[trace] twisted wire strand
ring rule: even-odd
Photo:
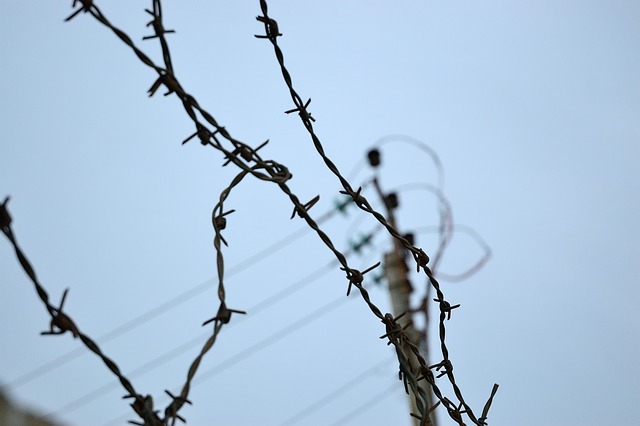
[[[266,0],[260,0],[262,15],[256,19],[264,24],[266,35],[256,37],[266,39],[272,44],[283,78],[288,89],[295,107],[285,113],[297,112],[300,119],[310,136],[314,146],[327,167],[337,178],[344,189],[344,193],[352,197],[355,204],[361,209],[374,216],[387,230],[391,236],[397,240],[408,250],[413,254],[418,270],[423,270],[435,291],[440,308],[439,327],[440,348],[443,360],[439,365],[444,368],[447,377],[459,402],[459,406],[455,405],[445,398],[439,398],[441,403],[445,406],[450,417],[460,424],[464,424],[460,415],[466,414],[473,423],[478,425],[486,423],[477,419],[470,406],[466,402],[460,389],[456,383],[452,364],[449,357],[449,351],[446,345],[446,333],[445,322],[450,316],[451,310],[459,305],[452,306],[446,300],[440,285],[431,269],[427,265],[429,258],[421,249],[410,244],[394,227],[389,224],[384,216],[373,209],[367,200],[360,194],[360,190],[354,191],[350,184],[341,174],[338,168],[326,154],[319,138],[315,132],[313,126],[315,119],[307,109],[311,101],[304,102],[293,86],[291,75],[285,66],[284,55],[278,44],[277,38],[281,35],[277,22],[268,16],[268,6]],[[373,313],[380,318],[380,310],[371,302],[366,290],[354,283],[359,289],[365,301]],[[402,351],[396,340],[392,342],[397,348],[401,368],[409,366],[403,366]],[[408,375],[415,395],[418,388],[414,389],[412,368],[403,372]],[[423,410],[419,414],[422,423],[429,424],[428,413]],[[418,347],[408,341],[414,354],[419,355]],[[425,364],[420,364],[422,368],[429,367]],[[403,340],[409,340],[405,334]],[[487,404],[491,405],[491,400],[487,400]],[[435,385],[430,383],[436,392]],[[394,322],[392,317],[389,321]]]

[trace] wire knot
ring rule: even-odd
[[[147,27],[152,26],[155,34],[150,36],[144,36],[142,40],[147,40],[163,36],[164,34],[175,33],[175,30],[165,30],[162,23],[162,18],[160,14],[155,12],[148,9],[144,10],[154,18],[147,24]]]
[[[386,343],[389,345],[399,340],[406,340],[407,336],[405,331],[411,324],[410,320],[406,325],[403,326],[397,322],[401,318],[407,313],[405,312],[394,318],[391,313],[386,313],[381,321],[385,324],[386,332],[384,335],[380,336],[380,339],[388,338],[390,340]]]
[[[447,320],[451,320],[451,311],[461,306],[460,304],[452,305],[447,301],[443,299],[433,298],[434,301],[439,303],[439,306],[441,313],[447,316]]]
[[[304,204],[300,207],[299,206],[295,206],[291,215],[290,219],[294,218],[297,213],[300,218],[304,217],[303,216],[302,211],[307,212],[319,201],[320,197],[320,195],[318,195],[308,202]]]
[[[48,331],[41,332],[41,335],[61,335],[68,331],[70,331],[75,339],[79,336],[79,332],[76,326],[69,316],[63,313],[63,306],[69,289],[65,289],[59,308],[52,307],[50,308],[52,312],[52,318],[50,324],[50,330]]]
[[[361,195],[362,187],[359,187],[355,192],[351,190],[339,191],[342,194],[350,196],[353,202],[360,208],[368,208],[369,204],[365,197]]]
[[[274,19],[270,18],[265,14],[265,16],[257,16],[255,19],[264,24],[265,28],[266,35],[255,35],[256,38],[263,39],[268,39],[274,42],[277,37],[283,35],[279,31],[277,22]]]
[[[298,112],[302,120],[306,124],[310,124],[309,121],[315,122],[315,119],[307,109],[312,99],[308,99],[308,101],[304,104],[302,104],[301,101],[296,100],[296,103],[300,101],[300,104],[295,108],[285,111],[286,115],[294,112]]]
[[[168,72],[163,71],[148,90],[148,96],[152,97],[160,87],[160,86],[164,85],[168,91],[164,95],[165,97],[175,92],[181,99],[184,95],[184,92],[178,82],[172,74]]]
[[[226,166],[232,161],[232,157],[236,157],[239,155],[247,162],[254,161],[258,159],[256,155],[257,151],[259,150],[268,144],[269,140],[267,140],[264,142],[255,149],[241,142],[234,141],[234,145],[237,147],[228,155],[224,156],[228,159],[222,166]]]
[[[434,369],[440,373],[434,378],[439,378],[449,373],[453,372],[453,365],[449,359],[445,359],[439,363],[433,365],[428,368],[433,369]]]
[[[129,421],[129,423],[143,426],[150,425],[160,425],[165,424],[158,418],[158,410],[154,410],[154,404],[152,396],[150,395],[143,396],[139,394],[134,395],[125,395],[123,399],[131,398],[135,399],[130,405],[139,417],[145,421],[141,423],[133,421]]]
[[[413,252],[413,255],[415,260],[417,264],[417,272],[419,272],[421,267],[422,268],[426,270],[428,264],[430,260],[429,256],[421,249],[417,249],[419,250]]]
[[[347,296],[349,296],[351,291],[352,285],[360,288],[364,279],[364,275],[379,266],[382,262],[379,262],[374,265],[370,267],[363,271],[359,271],[359,270],[346,267],[343,267],[340,269],[346,272],[346,276],[349,281],[347,292]]]
[[[227,324],[230,320],[233,313],[246,314],[246,311],[231,309],[227,308],[225,303],[223,301],[220,306],[216,316],[203,322],[203,326],[215,321],[216,323],[218,322],[222,324]]]
[[[168,419],[172,418],[176,418],[185,423],[187,422],[183,417],[177,414],[177,412],[181,407],[182,405],[187,404],[192,405],[192,402],[185,397],[177,397],[172,394],[169,390],[165,390],[165,393],[170,396],[172,400],[171,404],[169,404],[165,410],[165,416],[164,420],[166,423]]]
[[[93,1],[91,0],[74,0],[72,4],[72,8],[76,7],[76,3],[81,3],[81,8],[73,12],[70,16],[66,18],[64,22],[68,22],[82,12],[86,12],[85,13],[89,11],[93,5]]]
[[[220,231],[225,229],[227,224],[226,216],[236,211],[232,209],[226,212],[215,215],[215,208],[212,218],[212,223],[216,234],[225,245],[228,246],[228,244],[224,238],[220,233]]]
[[[282,184],[292,178],[292,174],[289,171],[287,167],[272,160],[268,160],[263,163],[267,166],[267,171],[271,177],[273,182]]]

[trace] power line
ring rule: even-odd
[[[277,342],[287,336],[340,307],[347,303],[351,299],[342,295],[287,326],[275,332],[256,343],[228,358],[221,363],[197,375],[191,383],[195,386],[215,376]],[[116,424],[129,416],[123,415],[106,423],[102,426],[107,426]]]
[[[478,271],[488,262],[491,257],[492,253],[490,246],[488,244],[473,228],[466,225],[458,224],[451,224],[451,231],[452,235],[459,233],[463,233],[468,235],[476,242],[483,252],[482,256],[471,266],[462,272],[451,274],[437,271],[438,278],[450,282],[459,282],[467,279]],[[435,227],[422,227],[415,230],[417,234],[425,232],[436,232],[439,230]]]
[[[411,136],[400,134],[393,134],[384,136],[376,141],[374,146],[381,147],[387,143],[398,142],[403,142],[414,146],[425,152],[430,157],[436,168],[438,174],[437,187],[442,191],[444,187],[444,168],[435,150],[425,143]]]
[[[207,290],[214,279],[209,279],[158,305],[100,336],[95,340],[100,344],[106,343],[134,329],[182,304]],[[0,390],[7,388],[17,388],[38,378],[78,358],[86,352],[84,348],[78,347],[30,371],[7,383],[0,385]],[[308,226],[297,230],[280,240],[261,250],[237,264],[229,268],[225,274],[227,276],[232,276],[266,259],[312,230]],[[317,223],[321,224],[335,215],[337,208],[326,212],[317,219]]]
[[[384,391],[377,394],[369,399],[364,403],[358,406],[330,425],[333,426],[337,426],[344,425],[365,412],[369,409],[376,405],[373,403],[375,403],[390,396],[394,394],[394,389],[398,389],[398,385],[394,383],[393,385],[388,387]]]
[[[324,396],[293,415],[281,423],[281,426],[292,425],[307,417],[313,413],[326,405],[370,376],[378,372],[382,366],[387,365],[393,358],[389,357],[364,371],[346,383],[328,393]]]
[[[335,269],[338,261],[334,259],[316,270],[265,299],[259,303],[248,309],[251,313],[253,318],[254,316],[301,290]],[[200,344],[210,333],[203,333],[198,336],[176,347],[131,371],[126,376],[130,378],[134,378],[146,373],[166,363],[190,349]],[[118,387],[118,382],[109,382],[70,402],[59,408],[44,415],[43,418],[53,417],[66,413],[72,412],[84,406]],[[241,317],[237,320],[229,324],[230,327],[246,321],[245,317]],[[381,226],[378,226],[369,234],[373,237],[382,229]],[[349,256],[352,251],[347,251],[344,255]],[[193,383],[197,383],[196,379]]]
[[[333,260],[322,268],[280,291],[254,306],[248,309],[252,314],[256,314],[264,310],[307,286],[327,273],[332,271],[337,261]],[[127,373],[127,377],[132,379],[150,371],[166,363],[190,349],[199,345],[211,333],[205,332],[190,340],[147,362],[135,369]],[[118,381],[112,381],[68,403],[56,410],[44,415],[44,418],[56,416],[65,413],[72,412],[105,394],[109,391],[119,387]],[[228,328],[246,321],[245,317],[239,317],[237,321],[229,323]]]
[[[163,313],[189,300],[209,288],[211,281],[210,279],[198,285],[102,335],[99,339],[102,343],[107,342],[149,321]],[[263,260],[284,248],[311,230],[307,228],[301,228],[273,244],[256,253],[228,270],[227,276],[231,276],[256,263],[256,259]],[[132,371],[129,376],[134,377],[152,370],[174,358],[200,342],[202,337],[200,336],[177,347]],[[84,352],[82,348],[78,348],[16,379],[11,385],[18,386],[39,377],[43,373],[56,368],[76,358]],[[56,412],[67,412],[72,411],[95,399],[113,388],[117,387],[117,383],[109,383],[70,403]],[[241,352],[239,359],[234,359],[202,374],[195,380],[194,384],[204,380],[210,375],[215,375],[226,369],[226,364],[233,365],[251,355]],[[253,313],[260,311],[259,306],[263,305],[265,309],[277,300],[281,300],[280,294],[286,291],[289,295],[291,291],[286,289],[252,308]],[[295,323],[292,331],[288,327],[273,335],[278,340],[300,327],[300,323]],[[320,407],[335,398],[335,395],[330,395],[328,401],[322,400],[311,405],[312,411],[318,410],[316,406],[320,402]],[[318,219],[318,224],[330,218],[336,211],[332,210]],[[346,389],[356,384],[363,379],[361,374],[355,383],[348,382]],[[338,261],[333,260],[327,267],[332,269]],[[299,413],[292,419],[296,422]],[[307,321],[312,322],[315,317]],[[307,315],[303,320],[308,319]]]
[[[208,279],[200,284],[163,303],[120,325],[99,337],[97,341],[101,344],[108,342],[123,334],[133,330],[141,325],[174,308],[201,293],[208,288],[213,279]],[[16,388],[25,384],[39,377],[64,365],[86,353],[85,347],[78,347],[38,367],[10,382],[2,385],[0,388],[11,387]]]
[[[220,364],[199,374],[191,383],[196,384],[201,383],[215,376],[230,367],[266,348],[287,336],[340,307],[347,303],[351,299],[341,294],[339,297],[324,305],[286,327],[270,335]]]

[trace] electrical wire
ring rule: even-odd
[[[430,267],[434,274],[437,275],[439,264],[454,231],[453,216],[453,211],[449,200],[441,189],[430,184],[424,183],[406,183],[395,188],[396,192],[421,191],[431,192],[437,198],[439,203],[440,219],[439,231],[440,241],[437,249],[430,262]]]
[[[318,280],[323,276],[333,271],[338,264],[338,260],[334,259],[325,265],[270,296],[247,310],[251,312],[251,317],[240,317],[227,326],[230,327],[240,324],[249,318],[253,318],[270,307],[284,300]],[[189,350],[197,346],[210,334],[203,333],[198,336],[168,351],[127,373],[127,377],[131,379],[138,377],[168,362]],[[51,418],[74,411],[119,387],[118,382],[110,382],[91,391],[55,410],[46,414],[41,418]],[[378,224],[369,234],[373,237],[383,228]],[[351,255],[353,250],[345,251],[345,256]],[[197,383],[197,379],[193,383]]]
[[[130,320],[102,335],[98,340],[102,343],[112,340],[128,331],[132,330],[175,307],[191,299],[209,288],[213,280],[209,279],[198,285]],[[256,263],[256,259],[263,260],[284,248],[310,231],[310,228],[302,228],[251,256],[228,270],[227,276],[231,276]],[[46,372],[65,364],[85,353],[81,347],[63,355],[19,377],[10,383],[0,387],[9,386],[16,387],[31,381],[39,377]],[[152,370],[174,358],[199,343],[203,337],[198,336],[132,371],[129,375],[133,377],[140,375]],[[116,387],[118,383],[109,383],[70,403],[55,412],[46,416],[62,412],[68,413],[84,405]],[[401,135],[390,135],[376,141],[380,146],[394,139],[400,138],[406,142],[418,144],[430,154],[439,172],[439,188],[443,183],[443,171],[437,155],[429,147],[410,137]],[[263,340],[250,348],[253,352],[269,345],[261,346],[269,339],[278,340],[317,318],[311,314],[306,316],[301,320]],[[232,366],[251,355],[243,351],[238,357],[229,360],[213,369],[199,375],[194,384],[204,380],[225,370],[227,365]],[[278,300],[282,300],[283,292],[286,296],[292,293],[291,288],[297,286],[300,282],[293,285],[251,308],[252,313],[265,309]],[[319,217],[318,223],[324,222],[336,213],[336,208]],[[434,191],[442,203],[447,204],[446,199],[443,203],[442,192],[437,190]],[[336,264],[335,260],[326,266],[328,272],[332,270]],[[349,382],[353,386],[359,381],[363,380],[361,374],[355,383]],[[323,403],[326,397],[319,403],[321,407],[336,396]],[[310,282],[308,277],[301,281]],[[294,292],[305,286],[299,286]]]
[[[436,167],[438,175],[437,186],[440,190],[444,190],[444,169],[438,155],[435,150],[425,143],[417,139],[407,135],[399,134],[392,134],[384,136],[376,141],[374,145],[376,147],[381,147],[387,143],[398,142],[403,142],[414,146],[425,152],[429,156]]]
[[[326,394],[321,398],[310,404],[281,423],[281,426],[294,425],[331,402],[372,375],[378,373],[383,365],[388,365],[393,359],[393,357],[388,357],[382,361],[381,361],[354,377],[350,380],[339,387],[334,389]]]
[[[192,388],[206,381],[264,349],[281,340],[287,336],[340,307],[345,305],[351,299],[342,295],[301,318],[293,322],[289,325],[275,332],[261,340],[230,357],[221,363],[197,375],[192,382]],[[106,423],[102,426],[107,426],[116,424],[129,416],[123,415]]]
[[[338,426],[343,425],[349,422],[355,418],[361,415],[376,405],[376,403],[395,394],[394,390],[398,390],[398,386],[395,382],[394,384],[385,389],[384,391],[377,394],[369,399],[364,403],[358,406],[353,409],[330,425],[333,426]]]
[[[125,322],[100,336],[95,340],[100,344],[106,343],[137,328],[155,318],[173,309],[209,289],[215,279],[211,278],[197,285]],[[79,347],[63,354],[46,363],[39,366],[9,382],[0,385],[0,391],[9,388],[17,388],[34,380],[76,359],[87,352],[83,347]],[[264,260],[278,252],[311,231],[307,226],[295,231],[267,247],[248,257],[243,261],[231,267],[226,271],[225,276],[230,277]],[[333,208],[318,217],[317,223],[322,224],[335,215],[337,209]]]
[[[456,224],[452,226],[454,236],[457,233],[463,233],[469,235],[480,247],[484,253],[473,265],[462,272],[455,274],[445,273],[438,270],[437,275],[438,279],[440,279],[451,282],[458,282],[463,281],[473,275],[487,263],[491,257],[492,253],[490,246],[488,244],[473,228],[466,225]],[[431,232],[439,232],[438,226],[430,226],[428,227],[422,227],[415,230],[416,234]]]
[[[280,291],[254,306],[248,309],[252,314],[250,318],[254,318],[257,314],[278,302],[284,300],[289,296],[302,289],[333,270],[336,266],[337,260],[333,260],[322,268]],[[126,376],[131,379],[138,377],[170,361],[176,357],[201,344],[202,340],[207,338],[210,334],[209,332],[203,332],[196,337],[191,339],[147,362],[127,373]],[[108,392],[119,387],[118,381],[110,381],[110,382],[91,391],[55,410],[44,415],[43,418],[55,417],[64,413],[69,413],[74,411],[102,396]],[[248,317],[239,316],[238,319],[228,324],[227,327],[233,327],[247,320]]]

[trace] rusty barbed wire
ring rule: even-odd
[[[319,138],[314,131],[313,124],[315,120],[307,109],[312,99],[304,102],[293,86],[291,76],[284,63],[284,55],[278,44],[277,38],[281,35],[277,22],[268,15],[268,6],[266,0],[260,0],[262,15],[255,18],[264,24],[266,36],[255,36],[257,37],[267,39],[272,45],[286,85],[296,108],[284,112],[286,113],[297,112],[304,126],[308,132],[317,151],[327,167],[338,179],[344,189],[343,193],[350,196],[358,207],[374,216],[387,230],[398,241],[413,254],[418,270],[423,269],[438,297],[433,300],[439,303],[440,310],[439,327],[440,347],[444,362],[450,365],[449,353],[445,340],[445,319],[450,319],[452,306],[447,302],[438,282],[428,265],[429,258],[423,250],[410,244],[400,233],[389,224],[383,216],[372,208],[366,199],[360,194],[361,189],[354,191],[350,184],[341,174],[338,168],[326,154]],[[461,408],[453,409],[446,402],[444,398],[439,400],[445,405],[451,418],[459,424],[464,424],[460,414],[466,414],[473,423],[479,425],[486,424],[485,420],[481,421],[475,416],[471,408],[466,402],[459,387],[457,387],[452,367],[446,370],[446,374],[463,411]],[[363,297],[375,315],[378,316],[379,311],[363,293]],[[419,414],[422,425],[429,416],[423,411]],[[414,346],[410,348],[418,355],[417,347]],[[348,272],[346,277],[353,283],[352,277]],[[394,343],[400,353],[402,350],[397,343]],[[493,395],[487,402],[489,409]],[[403,373],[412,375],[411,369]],[[402,367],[402,361],[399,354],[399,358]],[[498,389],[495,384],[493,389]]]
[[[258,303],[251,306],[248,311],[253,315],[245,319],[255,318],[270,307],[276,305],[317,281],[323,276],[335,270],[338,260],[332,259],[321,267],[301,277],[291,284],[286,286]],[[157,368],[193,348],[202,345],[202,340],[208,339],[209,332],[199,335],[147,361],[138,367],[128,371],[125,375],[131,380]],[[74,411],[90,403],[115,388],[116,383],[111,382],[96,388],[51,412],[45,414],[41,417],[46,418]],[[370,240],[376,237],[382,229],[382,225],[376,224],[364,237]],[[347,258],[359,252],[354,248],[349,248],[344,251]],[[216,371],[222,371],[233,365],[224,361],[222,369],[216,367]],[[251,348],[233,355],[241,359],[245,359],[245,353]],[[117,420],[126,421],[127,413],[108,424],[117,423]],[[306,317],[298,318],[293,322],[307,323]],[[228,323],[229,328],[243,322]],[[281,335],[285,333],[280,330],[275,335]],[[285,328],[285,332],[288,333],[291,328]],[[326,310],[325,316],[332,311]],[[268,341],[273,343],[277,340],[272,339]],[[341,297],[337,300],[345,300]],[[208,374],[210,370],[203,373]],[[198,374],[198,378],[203,377]],[[269,346],[265,343],[264,347]]]
[[[128,393],[127,397],[135,399],[132,406],[141,418],[145,418],[145,423],[153,426],[161,424],[160,420],[153,410],[153,406],[148,404],[149,396],[144,396],[138,393],[128,379],[123,375],[115,362],[105,355],[96,343],[88,336],[82,333],[79,328],[74,322],[62,309],[69,289],[65,290],[59,307],[55,307],[50,303],[48,294],[37,278],[36,273],[28,259],[19,246],[16,239],[11,226],[12,219],[7,207],[10,198],[6,197],[0,207],[0,228],[13,247],[19,262],[33,284],[38,295],[51,317],[50,329],[41,333],[43,335],[60,335],[70,332],[74,338],[79,338],[88,349],[99,357],[107,367],[118,379]]]
[[[286,183],[292,176],[287,167],[273,160],[264,160],[258,152],[267,142],[255,149],[236,139],[182,87],[174,73],[166,35],[175,32],[164,27],[160,0],[153,0],[152,10],[145,10],[153,17],[149,24],[154,33],[143,40],[158,39],[161,47],[164,66],[159,66],[137,47],[126,33],[111,24],[92,0],[81,0],[79,8],[64,21],[70,21],[82,12],[89,14],[109,29],[123,42],[131,48],[140,61],[155,71],[158,76],[147,92],[152,96],[163,86],[167,89],[165,96],[173,94],[180,99],[187,114],[194,124],[196,132],[184,139],[183,144],[197,137],[203,146],[210,146],[223,153],[227,165],[233,163],[242,170],[221,194],[212,216],[218,275],[218,296],[220,304],[216,316],[204,323],[214,322],[213,332],[190,367],[180,395],[176,397],[170,394],[172,401],[164,410],[164,417],[160,419],[159,411],[154,409],[152,397],[136,393],[129,381],[121,374],[116,364],[103,354],[95,343],[79,331],[71,319],[63,312],[64,294],[59,308],[49,303],[47,294],[37,281],[32,268],[18,247],[12,235],[6,201],[2,206],[3,231],[15,248],[19,261],[32,280],[52,319],[50,334],[62,334],[68,331],[79,337],[88,348],[99,356],[107,366],[118,378],[128,392],[127,398],[135,398],[131,406],[145,425],[174,425],[177,420],[184,421],[178,412],[188,400],[190,386],[202,359],[214,344],[223,325],[228,323],[232,314],[245,312],[226,308],[224,285],[224,261],[220,244],[227,244],[220,232],[226,227],[226,215],[234,210],[223,212],[222,205],[232,189],[249,174],[260,180],[275,183],[293,204],[294,210],[318,236],[337,259],[348,280],[347,296],[355,286],[371,311],[384,324],[386,332],[382,337],[395,347],[401,378],[405,386],[412,389],[419,412],[413,414],[423,426],[430,424],[429,414],[435,407],[428,406],[425,392],[416,382],[423,379],[429,383],[440,404],[445,407],[451,419],[464,426],[463,413],[476,425],[485,425],[488,412],[497,388],[496,384],[480,418],[476,417],[457,386],[445,338],[446,334],[445,321],[451,318],[451,311],[459,306],[448,303],[429,265],[429,256],[420,248],[413,245],[386,221],[385,217],[374,209],[361,193],[362,187],[354,190],[326,153],[313,127],[315,119],[308,110],[311,99],[304,101],[294,89],[291,76],[284,64],[284,55],[276,40],[281,36],[277,22],[268,16],[267,1],[260,0],[262,15],[256,19],[264,24],[265,34],[255,37],[268,40],[272,44],[284,79],[294,104],[287,114],[296,112],[310,135],[315,148],[327,167],[339,180],[343,188],[340,192],[350,197],[355,205],[372,216],[412,254],[418,270],[424,272],[436,293],[434,300],[440,307],[439,327],[440,347],[443,361],[429,367],[418,348],[391,314],[383,314],[372,301],[364,285],[364,275],[379,266],[380,262],[362,271],[350,267],[344,254],[335,247],[330,237],[325,233],[307,212],[313,203],[302,203]],[[436,377],[448,377],[458,403],[454,403],[443,395],[436,383]],[[403,344],[415,355],[420,365],[412,365],[404,351]],[[434,379],[432,369],[440,372]],[[5,213],[9,219],[4,226]]]

